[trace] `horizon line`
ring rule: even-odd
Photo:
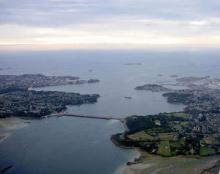
[[[88,43],[76,44],[54,44],[48,43],[36,44],[26,43],[22,43],[20,44],[0,44],[0,51],[23,51],[28,50],[26,51],[37,50],[41,51],[46,50],[85,50],[90,50],[101,49],[99,50],[106,49],[117,49],[167,49],[220,49],[220,45],[212,44],[147,44],[139,43],[141,44],[135,43],[136,44],[128,43],[115,44],[97,43],[92,43],[86,44]]]

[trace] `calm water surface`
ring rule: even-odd
[[[95,84],[73,85],[42,88],[37,90],[56,90],[69,92],[92,93],[98,93],[102,96],[97,103],[78,106],[70,106],[67,111],[73,113],[96,115],[111,115],[117,117],[124,117],[136,114],[140,115],[153,114],[161,112],[181,111],[184,106],[168,104],[164,98],[158,93],[135,91],[134,88],[138,85],[160,81],[174,81],[170,76],[176,74],[180,76],[203,76],[208,75],[220,78],[220,63],[219,58],[220,54],[218,51],[206,52],[200,52],[196,51],[192,52],[157,52],[135,51],[45,51],[43,52],[38,52],[0,53],[0,62],[1,74],[9,74],[42,73],[48,75],[67,75],[78,76],[83,79],[98,78],[102,82]],[[0,165],[10,164],[14,166],[8,173],[19,174],[33,173],[34,174],[55,173],[94,174],[110,174],[132,157],[133,152],[115,147],[110,141],[110,135],[124,130],[122,126],[118,121],[109,121],[62,117],[60,118],[50,118],[39,120],[33,120],[28,127],[18,130],[10,137],[0,144]],[[142,65],[127,65],[125,64],[140,63]],[[131,100],[125,99],[126,96],[133,98]],[[162,73],[162,77],[157,75]]]

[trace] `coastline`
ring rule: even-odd
[[[125,162],[124,164],[123,164],[118,168],[114,174],[135,174],[137,173],[133,173],[132,169],[130,169],[134,166],[137,166],[138,164],[127,165]],[[133,155],[128,162],[133,162],[136,160],[134,159],[139,159],[142,155],[142,153],[140,149],[136,148],[130,148],[133,152],[132,151]],[[124,147],[119,147],[122,148]]]
[[[0,143],[1,143],[9,137],[15,130],[20,129],[28,125],[28,121],[21,118],[15,117],[7,117],[5,118],[0,118]]]
[[[7,138],[12,134],[8,132],[6,133],[1,133],[0,131],[0,143],[7,139]]]
[[[164,157],[157,155],[153,155],[148,153],[141,149],[136,147],[132,147],[124,146],[120,144],[111,137],[111,139],[112,143],[116,145],[117,147],[126,149],[130,149],[134,151],[134,154],[132,158],[125,163],[120,166],[116,171],[115,174],[167,174],[171,174],[171,169],[173,174],[186,174],[184,173],[191,174],[217,174],[216,171],[219,171],[220,165],[220,155],[208,156],[209,157],[189,156],[180,156],[168,157]],[[128,130],[125,120],[122,123],[125,130],[124,131]]]
[[[215,174],[217,173],[212,173],[212,170],[219,171],[220,157],[219,155],[207,157],[180,156],[172,157],[163,157],[156,155],[151,155],[137,148],[133,148],[135,155],[128,161],[136,161],[134,160],[138,158],[138,162],[130,165],[124,164],[117,170],[116,174],[167,174],[171,174],[170,170],[172,170],[172,174],[177,174],[175,173],[182,174]]]

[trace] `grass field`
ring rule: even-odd
[[[212,155],[216,153],[216,150],[212,148],[208,147],[201,147],[200,150],[200,156],[207,156]]]
[[[169,141],[161,141],[158,146],[158,152],[157,153],[162,156],[167,156],[165,157],[171,156],[171,152],[170,145]]]
[[[141,131],[130,135],[128,135],[128,138],[135,141],[153,141],[154,139],[154,137],[148,134],[144,131]]]
[[[153,141],[157,140],[164,141],[169,141],[173,140],[173,139],[176,134],[175,132],[167,133],[159,133],[154,135],[156,136],[151,135],[144,131],[142,131],[132,134],[128,135],[128,138],[135,141]]]
[[[220,145],[220,140],[216,138],[209,136],[210,137],[206,137],[202,139],[200,143],[204,145]]]
[[[166,141],[172,140],[173,140],[173,139],[176,134],[177,133],[171,133],[173,132],[169,133],[160,133],[158,134],[158,138],[163,141],[168,140]]]
[[[170,116],[172,116],[182,118],[188,119],[192,117],[190,114],[189,114],[178,112],[174,113],[169,113],[165,115]]]

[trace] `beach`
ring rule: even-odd
[[[182,174],[201,174],[205,172],[209,172],[206,174],[212,174],[209,170],[215,167],[219,164],[220,158],[220,156],[216,155],[217,156],[203,157],[187,157],[183,156],[171,157],[168,158],[162,157],[155,155],[150,155],[143,151],[138,150],[134,150],[140,153],[139,159],[140,163],[129,165],[123,165],[118,171],[119,174],[177,174],[175,173]],[[136,156],[132,159],[134,160],[137,156]]]
[[[6,139],[16,130],[24,127],[28,125],[28,121],[17,117],[9,117],[7,118],[1,118],[0,121],[0,143],[4,141]]]

